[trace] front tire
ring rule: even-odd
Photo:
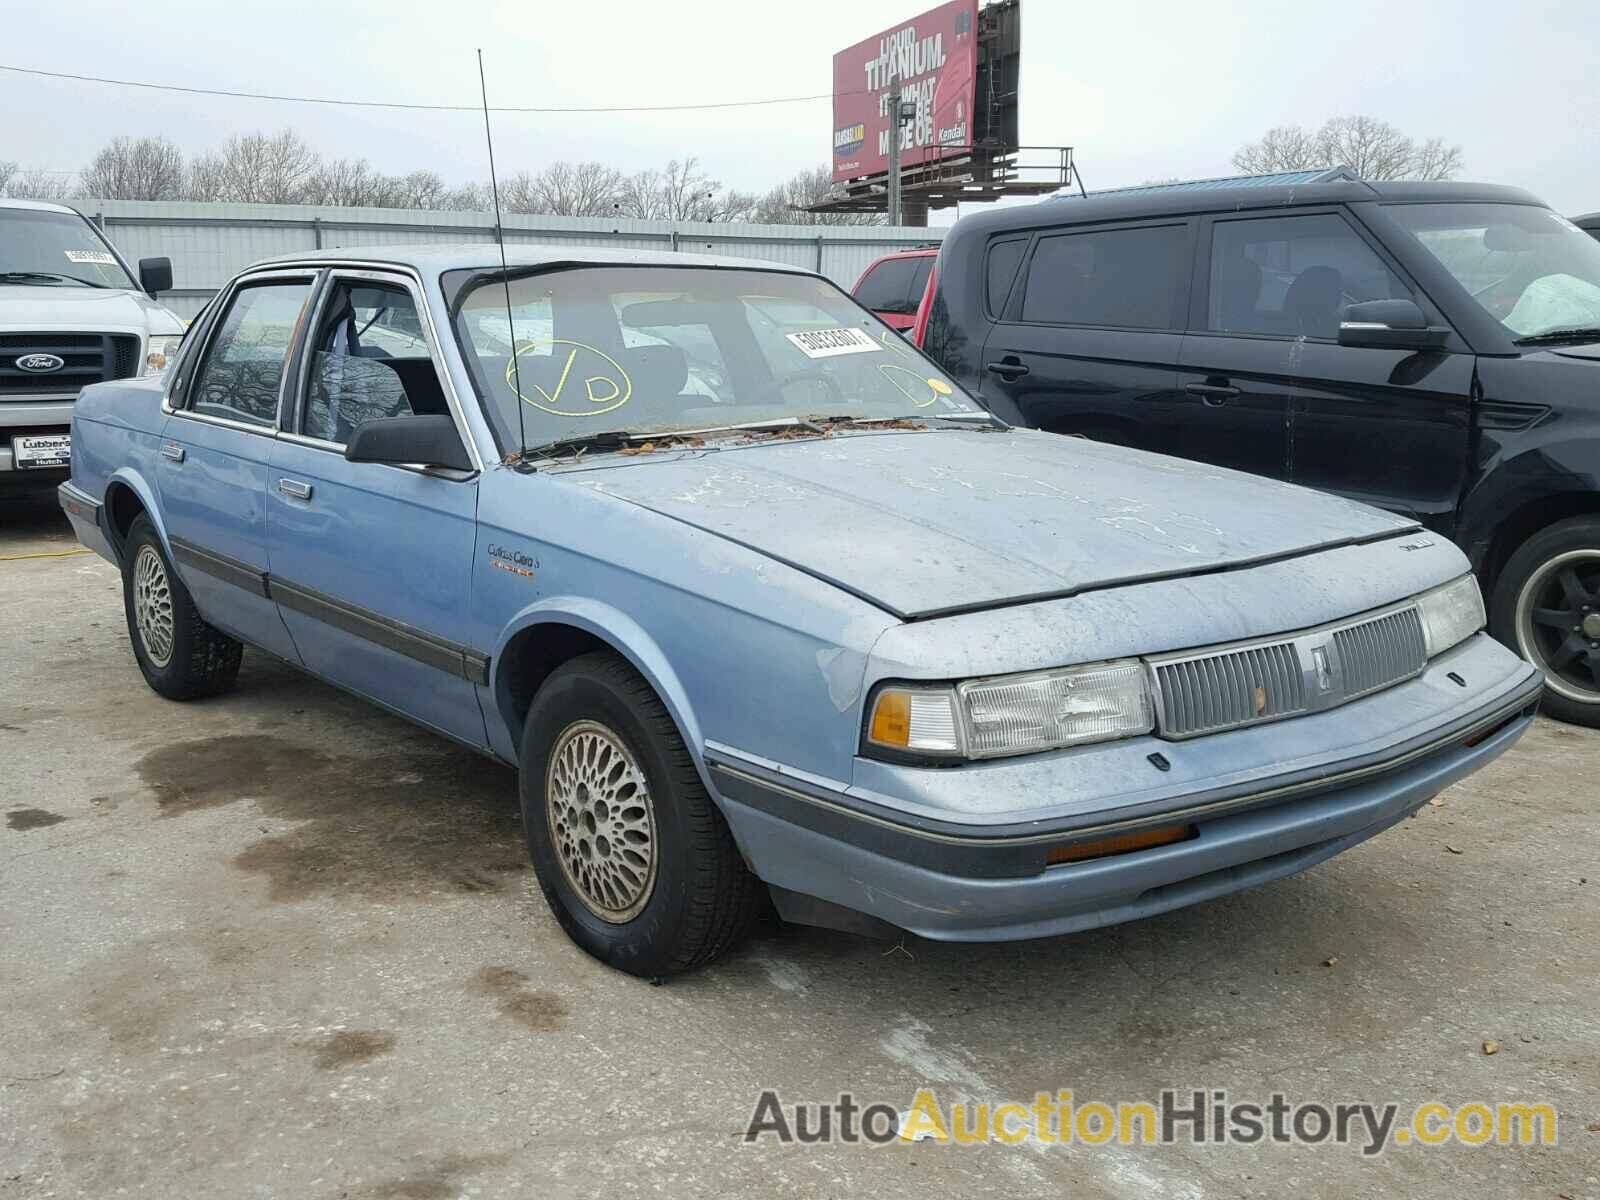
[[[1550,715],[1577,724],[1600,728],[1600,517],[1576,517],[1554,524],[1531,537],[1509,558],[1496,583],[1491,604],[1492,626],[1496,637],[1543,671],[1547,679],[1542,708]]]
[[[172,700],[187,700],[219,694],[234,686],[242,658],[242,644],[211,626],[203,619],[166,555],[152,522],[142,513],[133,522],[123,546],[122,560],[126,619],[136,661],[148,685],[159,694]]]
[[[566,662],[543,683],[530,708],[522,737],[519,786],[526,840],[543,894],[564,931],[583,949],[606,964],[640,977],[661,978],[705,965],[726,951],[742,936],[758,909],[760,882],[746,869],[727,827],[706,790],[668,712],[647,682],[629,665],[610,653],[593,653]]]

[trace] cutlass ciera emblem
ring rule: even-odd
[[[47,353],[31,353],[15,358],[14,365],[19,369],[26,372],[43,374],[57,371],[65,365],[64,359],[56,355]]]

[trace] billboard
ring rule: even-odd
[[[901,165],[916,165],[937,156],[940,147],[964,147],[973,141],[972,131],[975,71],[977,66],[978,0],[952,0],[834,55],[832,179],[838,181],[887,172],[892,121],[891,96],[896,87],[916,104],[916,118],[902,132]]]

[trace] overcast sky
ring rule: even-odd
[[[1524,185],[1567,214],[1600,210],[1600,7],[1595,0],[1356,0],[1316,5],[1254,0],[1215,5],[1183,0],[1137,0],[1116,4],[1024,0],[1021,116],[1024,142],[1074,145],[1090,189],[1172,176],[1229,174],[1231,152],[1271,126],[1359,112],[1390,121],[1417,137],[1439,135],[1464,147],[1465,178]],[[371,0],[144,0],[136,6],[92,0],[46,6],[33,0],[2,0],[5,64],[217,88],[350,98],[473,104],[478,96],[474,47],[484,48],[492,104],[559,105],[692,103],[828,92],[833,52],[931,6],[931,0],[806,0],[781,6],[744,0],[519,2]],[[466,113],[409,113],[177,95],[0,73],[0,156],[30,167],[75,170],[112,136],[162,133],[190,153],[223,142],[231,133],[291,125],[329,156],[362,156],[386,172],[431,166],[453,183],[486,176],[480,120]],[[821,102],[711,112],[496,117],[497,149],[503,174],[562,158],[598,158],[632,171],[692,152],[723,183],[753,191],[829,155],[830,107]]]

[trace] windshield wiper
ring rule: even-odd
[[[0,271],[0,279],[34,279],[67,281],[94,288],[103,288],[108,286],[102,283],[67,274],[51,272],[17,271]]]
[[[628,445],[637,436],[628,431],[616,429],[576,435],[525,448],[517,455],[515,461],[526,462],[531,459],[545,459],[571,455],[575,457],[592,450],[606,451],[619,449]]]
[[[1600,326],[1555,329],[1514,339],[1515,345],[1530,345],[1577,341],[1600,341]]]

